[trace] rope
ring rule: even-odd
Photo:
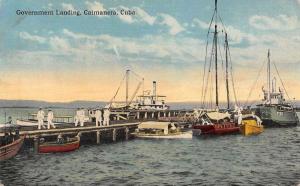
[[[228,47],[228,52],[229,56],[230,68],[231,81],[233,89],[235,104],[239,105],[238,106],[240,105],[237,100],[236,91],[234,81],[233,71],[233,67],[232,63],[231,54],[229,48],[229,44]]]
[[[125,80],[126,74],[125,74],[121,82],[120,83],[118,88],[115,94],[112,99],[111,99],[109,103],[110,106],[110,108],[113,101],[117,95],[122,85],[124,80]]]
[[[205,55],[205,59],[204,70],[202,84],[202,91],[201,96],[202,102],[202,106],[204,106],[205,99],[204,90],[204,86],[206,73],[207,57],[208,41],[209,39],[208,38],[211,28],[212,23],[215,15],[215,10],[214,12],[210,22],[209,27],[206,38],[206,44]]]
[[[254,82],[254,83],[251,88],[247,98],[246,101],[245,105],[243,106],[247,106],[247,105],[249,101],[250,96],[251,96],[256,84],[257,84],[259,78],[264,66],[265,66],[266,61],[264,61],[264,62],[260,68],[258,75],[255,81]],[[252,106],[252,104],[249,105]]]
[[[274,61],[272,62],[275,68],[280,80],[286,94],[289,100],[290,102],[291,100],[288,94],[283,82],[278,70],[276,65]]]

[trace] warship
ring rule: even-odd
[[[287,102],[286,101],[284,97],[284,92],[286,92],[286,90],[282,84],[284,90],[283,90],[279,87],[277,92],[276,82],[276,78],[274,77],[271,81],[271,70],[270,49],[268,53],[267,78],[268,90],[262,89],[264,98],[262,99],[263,103],[257,105],[255,109],[255,113],[261,118],[265,127],[283,127],[294,126],[298,124],[299,124],[299,119],[297,115],[296,110],[292,104]],[[275,64],[274,65],[278,73],[277,68]]]

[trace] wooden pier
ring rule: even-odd
[[[85,123],[85,126],[81,127],[76,127],[68,125],[58,126],[54,129],[46,129],[38,130],[37,127],[21,127],[19,133],[25,136],[25,143],[29,147],[33,147],[35,152],[38,152],[39,145],[41,137],[47,140],[55,141],[58,135],[67,136],[74,136],[79,135],[81,139],[81,143],[89,143],[100,144],[102,140],[106,142],[115,142],[119,140],[129,140],[131,137],[131,133],[135,131],[139,123],[137,122],[126,123],[109,125],[110,126],[95,126],[95,123]],[[3,131],[0,136],[4,136]]]

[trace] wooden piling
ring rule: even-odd
[[[114,128],[112,132],[112,139],[114,143],[116,140],[116,134],[117,136],[116,131],[116,129]]]
[[[125,139],[128,140],[129,138],[129,128],[127,126],[125,129]]]
[[[101,134],[99,129],[96,133],[96,143],[99,144],[100,144],[100,140]]]
[[[34,140],[34,152],[37,154],[39,151],[39,140],[40,142],[39,136],[35,136],[33,140]]]

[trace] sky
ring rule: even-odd
[[[213,0],[102,0],[68,0],[63,1],[43,0],[0,0],[0,99],[15,99],[57,101],[89,100],[102,101],[108,101],[113,97],[127,68],[145,79],[145,89],[151,89],[151,84],[153,80],[157,81],[159,94],[166,95],[168,101],[201,101],[202,83],[208,27],[214,8]],[[224,36],[222,29],[228,32],[234,83],[238,100],[256,100],[262,98],[261,88],[266,85],[265,70],[258,76],[260,69],[267,59],[267,50],[271,50],[271,59],[277,66],[290,98],[300,99],[300,0],[218,0],[218,7],[219,14],[226,28],[221,28],[219,33],[220,39]],[[16,10],[57,10],[63,10],[98,10],[134,10],[136,15],[100,16],[33,16],[17,15]],[[138,79],[133,77],[130,80],[130,94],[134,92]],[[124,100],[125,89],[123,84],[117,99]],[[225,92],[222,84],[220,90],[220,101],[225,100]],[[220,76],[224,75],[224,63],[220,61]],[[277,76],[277,85],[282,84]],[[224,48],[221,42],[220,49]],[[209,38],[213,37],[210,32]]]

